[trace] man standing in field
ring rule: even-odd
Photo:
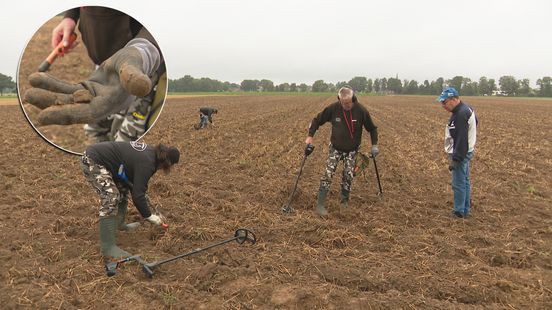
[[[469,167],[470,161],[473,157],[476,140],[477,122],[478,122],[473,108],[464,102],[460,100],[458,91],[452,87],[447,87],[437,99],[445,110],[452,113],[447,124],[445,131],[445,140],[444,147],[449,159],[449,169],[452,173],[452,186],[454,194],[454,204],[453,215],[460,218],[464,218],[468,216],[470,212],[470,195],[471,191]]]
[[[338,162],[342,160],[344,164],[341,187],[340,203],[343,207],[347,207],[348,204],[356,158],[360,146],[362,135],[362,126],[370,133],[372,146],[371,151],[372,156],[377,156],[379,152],[377,144],[378,140],[377,128],[374,124],[366,108],[359,103],[353,91],[350,87],[346,86],[339,89],[337,97],[338,101],[333,103],[328,106],[311,121],[308,134],[305,144],[313,144],[313,137],[319,127],[327,122],[331,122],[332,127],[328,158],[325,171],[321,179],[316,209],[316,213],[325,217],[328,213],[325,207],[325,200],[330,187],[332,178],[337,168]]]

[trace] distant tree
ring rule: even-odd
[[[464,82],[464,77],[462,76],[456,76],[451,79],[447,81],[448,86],[454,87],[457,91],[461,92],[462,88],[463,80]]]
[[[315,92],[323,92],[328,91],[328,84],[327,84],[322,80],[318,80],[314,82],[312,86],[312,91]]]
[[[530,80],[528,79],[521,79],[519,80],[518,81],[518,93],[516,93],[520,96],[529,96],[531,93]]]
[[[388,90],[388,82],[387,78],[382,78],[380,81],[380,89],[383,93],[384,92]]]
[[[258,80],[243,80],[240,85],[241,90],[246,91],[257,91],[259,87],[260,83]]]
[[[419,90],[418,83],[418,82],[414,80],[410,80],[407,85],[405,93],[408,94],[417,94]]]
[[[15,84],[12,79],[12,77],[0,73],[0,95],[3,95],[5,89],[15,89]]]
[[[432,86],[432,94],[436,95],[440,94],[443,90],[445,82],[444,83],[444,78],[440,77],[434,82],[434,83]]]
[[[344,81],[338,81],[335,85],[336,89],[339,89],[344,86],[348,85],[348,82]]]
[[[478,90],[479,94],[484,95],[492,95],[492,91],[490,89],[490,85],[488,80],[487,77],[483,76],[479,78]]]
[[[380,79],[378,79],[376,78],[373,83],[373,91],[377,93],[378,92],[379,92],[381,88],[380,87],[381,84]]]
[[[431,94],[431,86],[430,82],[426,79],[419,87],[419,93],[424,95],[428,95]]]
[[[396,94],[400,94],[403,86],[401,80],[397,78],[390,78],[386,80],[387,84],[386,90],[394,92]]]
[[[547,76],[537,80],[537,86],[539,86],[539,93],[538,91],[539,96],[546,97],[552,97],[552,78]]]
[[[518,84],[516,80],[513,76],[501,76],[499,80],[500,89],[507,95],[510,96],[515,96],[518,90]]]
[[[304,83],[301,83],[298,87],[301,92],[307,92],[308,90],[308,85]]]
[[[373,83],[372,79],[368,79],[367,82],[366,87],[366,91],[367,93],[371,93],[373,90]]]
[[[495,79],[489,79],[488,84],[489,82],[489,89],[491,96],[493,92],[497,90],[497,87]]]
[[[464,84],[462,90],[461,94],[467,96],[473,96],[478,95],[478,83],[474,81],[472,83],[470,79],[467,79]]]
[[[348,83],[351,88],[356,92],[363,92],[366,90],[367,84],[367,78],[365,77],[353,77]]]
[[[338,89],[336,87],[333,83],[327,83],[328,86],[327,91],[332,92],[337,92]]]
[[[263,79],[262,79],[259,84],[262,89],[262,91],[267,92],[274,91],[274,84],[271,80]]]
[[[290,92],[297,92],[297,84],[295,83],[291,83],[290,86]]]

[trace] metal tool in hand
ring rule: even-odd
[[[75,33],[71,33],[69,37],[69,43],[68,47],[64,47],[63,45],[63,41],[59,42],[59,43],[52,51],[49,55],[40,65],[38,69],[39,72],[46,72],[50,67],[56,59],[59,56],[63,56],[67,51],[73,44],[77,38],[77,34]]]
[[[174,257],[162,260],[151,263],[147,263],[143,264],[142,269],[148,278],[152,278],[154,274],[153,270],[161,265],[195,254],[202,252],[207,250],[230,242],[235,241],[240,244],[246,243],[246,241],[252,244],[256,244],[256,238],[255,234],[251,231],[247,229],[242,228],[235,231],[234,237],[202,248],[198,248],[190,252],[184,254],[178,255]]]
[[[299,179],[302,173],[303,168],[307,157],[312,153],[314,149],[314,145],[308,143],[305,149],[304,154],[299,171],[296,178],[292,192],[288,200],[287,204],[285,204],[282,208],[282,212],[286,213],[290,213],[294,210],[293,209],[290,204],[291,204],[293,198],[296,191]]]

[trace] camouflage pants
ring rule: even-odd
[[[112,135],[114,141],[135,141],[145,133],[146,129],[146,125],[151,108],[151,97],[145,97],[143,98],[136,98],[131,104],[125,114],[119,114],[115,115],[114,122],[112,126]]]
[[[325,172],[321,179],[320,186],[321,189],[325,189],[327,192],[330,188],[331,182],[337,168],[339,161],[343,161],[344,163],[341,186],[342,190],[350,192],[353,179],[353,175],[356,161],[356,156],[358,152],[356,150],[348,152],[344,152],[337,150],[330,143],[328,158],[326,164]]]
[[[127,190],[122,187],[117,185],[109,171],[103,166],[95,163],[84,153],[82,157],[81,165],[84,175],[87,180],[94,188],[100,196],[101,202],[99,213],[100,217],[116,216],[118,211],[117,207],[119,203],[127,201]]]

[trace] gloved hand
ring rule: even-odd
[[[371,151],[372,157],[376,158],[375,157],[379,154],[379,149],[377,145],[372,145]]]
[[[314,149],[314,145],[310,144],[307,144],[304,152],[305,154],[305,156],[309,156],[313,151]]]
[[[146,220],[153,224],[157,225],[158,226],[162,225],[163,222],[160,216],[153,214],[150,217],[146,218]]]
[[[459,162],[454,160],[450,160],[449,163],[449,171],[451,171],[457,169],[460,163]]]
[[[65,82],[45,73],[32,73],[28,79],[32,87],[25,92],[24,100],[42,110],[38,115],[36,125],[45,125],[56,124],[65,125],[81,123],[92,123],[113,113],[127,108],[135,97],[131,95],[143,97],[150,93],[153,85],[150,78],[157,69],[160,63],[160,54],[156,47],[146,39],[133,39],[127,45],[101,64],[99,68],[86,80],[78,84],[73,84]]]

